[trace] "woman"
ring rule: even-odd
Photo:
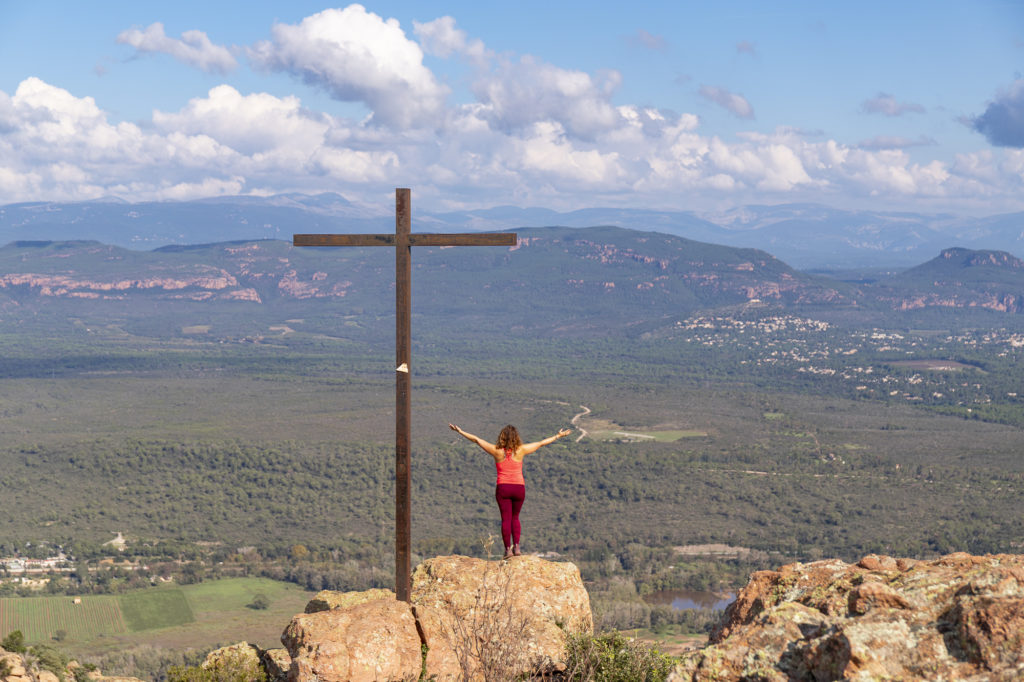
[[[449,423],[449,427],[465,438],[475,443],[494,458],[497,471],[495,495],[501,513],[502,535],[505,550],[504,559],[520,555],[519,543],[520,531],[519,513],[525,498],[525,483],[522,472],[522,463],[525,456],[534,452],[540,448],[572,433],[571,429],[562,429],[555,435],[533,443],[523,444],[516,428],[510,424],[503,428],[495,444],[490,443]]]

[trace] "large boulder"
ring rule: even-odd
[[[428,659],[427,674],[436,674],[442,679],[512,678],[522,673],[563,668],[565,660],[565,633],[592,632],[592,618],[588,596],[577,568],[573,563],[557,563],[530,556],[522,556],[506,561],[489,561],[462,556],[448,556],[425,560],[413,573],[411,600],[417,611],[425,640],[431,652],[440,649],[444,652],[433,662]]]
[[[292,660],[288,678],[292,682],[375,682],[385,680],[418,679],[422,664],[421,641],[414,616],[408,603],[387,599],[376,599],[341,608],[294,616],[281,638]]]
[[[723,621],[712,634],[709,647],[685,655],[670,680],[878,680],[1024,679],[1024,555],[973,556],[958,552],[929,562],[870,555],[853,565],[836,560],[786,565],[776,571],[757,571],[726,612]]]
[[[500,562],[453,556],[427,560],[413,572],[412,604],[398,601],[390,590],[370,590],[362,592],[321,592],[306,606],[306,613],[294,617],[282,637],[290,658],[288,678],[291,682],[315,682],[418,679],[424,666],[427,678],[442,682],[484,679],[511,679],[523,672],[558,669],[565,663],[565,633],[593,630],[589,599],[575,564],[553,563],[534,557],[522,557]],[[264,667],[273,678],[274,674],[264,653]],[[279,670],[289,659],[282,657]]]

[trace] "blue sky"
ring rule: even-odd
[[[0,7],[0,203],[118,197],[132,201],[244,194],[335,191],[362,205],[387,207],[394,186],[411,186],[418,206],[438,210],[511,204],[559,209],[604,206],[697,210],[810,201],[839,207],[981,214],[1024,210],[1024,2],[680,2],[617,4],[587,2],[376,2],[334,6],[308,2],[0,2]]]

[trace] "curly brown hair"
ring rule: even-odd
[[[521,446],[522,442],[516,428],[512,425],[506,425],[499,434],[496,445],[500,450],[510,450],[514,453]]]

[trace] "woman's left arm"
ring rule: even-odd
[[[573,431],[570,429],[561,429],[557,434],[539,441],[523,445],[520,449],[524,456],[532,453],[538,450],[539,448],[552,443],[563,437],[570,435]]]

